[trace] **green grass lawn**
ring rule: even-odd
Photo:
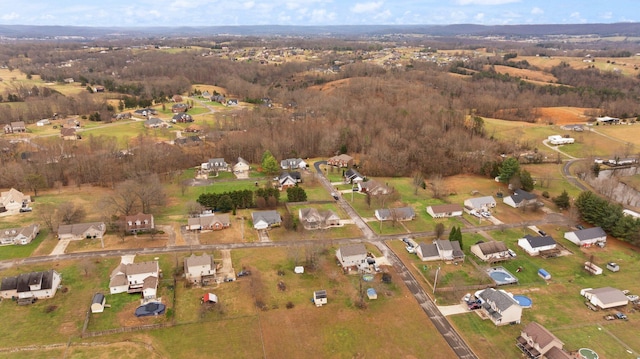
[[[49,233],[48,229],[42,228],[40,232],[32,242],[26,245],[14,245],[0,246],[0,260],[12,259],[17,258],[27,258],[31,256],[36,249],[40,246],[44,239],[48,237]]]

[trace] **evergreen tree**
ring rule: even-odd
[[[500,166],[499,173],[499,181],[504,183],[508,183],[511,178],[519,172],[520,168],[519,163],[517,159],[513,157],[510,157],[504,160]]]
[[[524,170],[522,170],[520,174],[520,179],[521,185],[523,190],[530,192],[534,189],[534,182],[531,175],[528,171]]]

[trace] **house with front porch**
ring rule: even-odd
[[[354,158],[348,155],[344,154],[339,154],[341,155],[334,156],[328,159],[327,162],[328,165],[336,167],[345,168],[352,167],[354,164]]]
[[[340,217],[334,212],[330,210],[319,210],[312,208],[303,208],[299,209],[299,220],[300,222],[306,230],[324,229],[332,227],[340,226]]]
[[[522,329],[520,335],[516,340],[517,347],[524,353],[527,358],[534,359],[542,358],[565,359],[569,359],[573,357],[563,349],[564,343],[543,326],[536,322],[530,322]]]
[[[519,208],[524,207],[528,205],[535,204],[537,201],[537,197],[535,194],[525,191],[521,189],[516,189],[512,195],[503,198],[503,202],[508,205],[514,208]]]
[[[0,287],[0,298],[8,299],[15,298],[19,301],[22,299],[32,299],[30,298],[41,299],[50,298],[54,297],[61,282],[61,275],[53,269],[45,272],[38,272],[24,273],[17,276],[7,277],[3,278]]]
[[[290,159],[285,159],[280,161],[280,166],[282,170],[291,170],[302,169],[306,169],[308,165],[307,164],[303,159],[299,158],[288,158]]]
[[[125,293],[141,293],[143,299],[148,300],[156,299],[157,295],[158,280],[160,272],[158,261],[152,261],[136,263],[130,262],[124,257],[122,261],[111,273],[109,286],[111,294]]]
[[[480,259],[485,262],[494,263],[492,262],[503,261],[511,258],[510,253],[509,255],[509,250],[504,242],[498,241],[489,241],[475,244],[470,247],[470,251]]]
[[[187,228],[189,230],[198,230],[202,231],[209,230],[217,231],[218,230],[222,230],[230,226],[230,219],[229,214],[210,214],[206,215],[201,215],[198,217],[190,218],[188,219]]]
[[[345,183],[357,184],[360,183],[364,181],[365,177],[362,175],[356,170],[352,168],[349,169],[344,172]]]

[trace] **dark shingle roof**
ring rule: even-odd
[[[592,227],[594,228],[589,228],[581,230],[575,231],[574,233],[579,240],[582,241],[589,240],[600,237],[606,237],[606,233],[604,231],[601,227]]]
[[[556,244],[556,242],[552,237],[548,236],[540,236],[534,237],[528,234],[523,237],[528,241],[529,245],[530,243],[531,248],[537,248],[546,246],[554,244]]]

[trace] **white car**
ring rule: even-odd
[[[508,249],[508,252],[511,257],[515,257],[517,256],[516,252],[511,249]]]
[[[407,245],[406,248],[407,252],[411,253],[411,254],[415,253],[415,248],[413,246],[409,245]]]

